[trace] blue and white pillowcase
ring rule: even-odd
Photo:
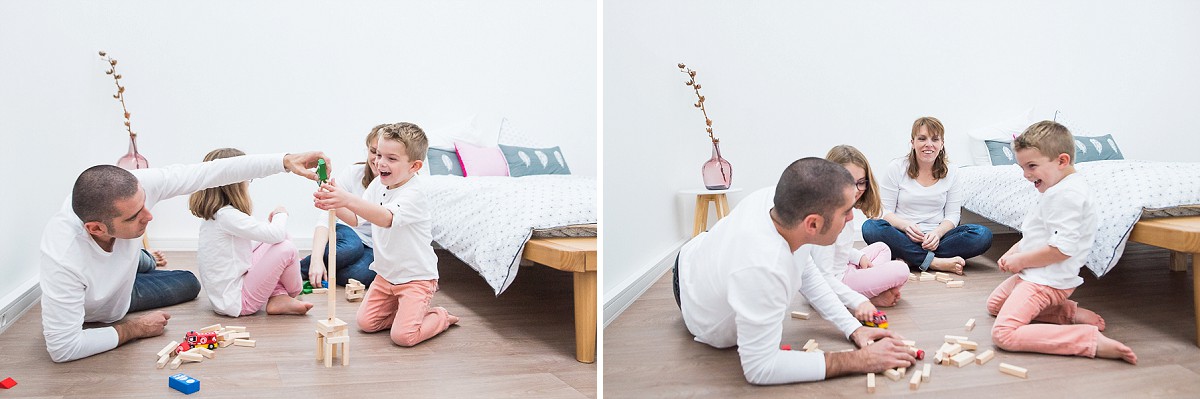
[[[539,148],[512,146],[501,144],[499,146],[508,164],[510,176],[516,177],[532,175],[567,175],[571,174],[565,159],[559,147]]]
[[[984,140],[984,144],[986,145],[990,159],[992,165],[1007,165],[1016,164],[1015,154],[1012,148],[1011,141],[989,140]]]
[[[1075,146],[1074,163],[1108,160],[1120,160],[1124,159],[1111,134],[1097,137],[1074,136]],[[1015,155],[1011,147],[1011,141],[991,140],[984,140],[992,165],[1003,165],[1016,164]]]
[[[428,166],[430,175],[445,175],[464,176],[463,170],[457,153],[453,150],[449,150],[437,148],[428,148],[426,164]]]

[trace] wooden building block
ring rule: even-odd
[[[960,345],[963,350],[968,350],[972,351],[977,350],[978,346],[977,342],[966,340],[961,340],[956,343]]]
[[[922,372],[915,372],[910,380],[910,390],[917,390],[922,382]]]
[[[976,359],[977,364],[982,365],[986,363],[991,360],[995,356],[995,352],[990,349],[982,353],[977,356]]]
[[[197,353],[187,352],[182,352],[177,355],[177,359],[182,359],[183,361],[192,362],[201,362],[205,359],[203,356]]]
[[[902,374],[897,371],[898,370],[893,369],[889,369],[884,371],[884,375],[893,381],[898,381],[902,378]]]
[[[225,339],[228,340],[246,339],[250,338],[250,333],[246,332],[234,332],[227,334]]]
[[[805,312],[794,311],[790,313],[793,318],[806,320],[810,318],[810,314]]]
[[[975,326],[975,319],[973,318],[967,321],[965,325],[965,330],[969,332],[972,331]]]
[[[931,364],[925,364],[923,368],[922,375],[922,381],[924,382],[928,382],[930,378],[931,372]]]
[[[867,392],[870,393],[875,393],[876,388],[875,377],[875,373],[868,373],[867,376]]]
[[[161,369],[165,367],[170,360],[170,353],[166,353],[161,356],[160,357],[156,363],[156,367],[157,369]]]
[[[933,281],[935,278],[935,276],[926,272],[922,272],[920,276],[919,277],[919,281],[923,282],[926,281]]]
[[[951,358],[951,363],[961,368],[962,367],[973,362],[975,360],[975,356],[973,352],[964,351],[956,355]]]
[[[215,352],[206,348],[201,347],[197,347],[187,351],[190,352],[197,353],[201,355],[206,358],[210,359],[215,358]]]
[[[908,277],[908,281],[914,281],[912,282],[918,281],[918,278],[916,274],[912,273],[910,273]]]
[[[916,341],[910,340],[903,340],[902,343],[907,346],[914,347],[916,346]]]
[[[345,330],[347,327],[347,323],[339,319],[336,319],[332,321],[325,319],[327,320],[319,320],[317,329],[319,333],[327,334],[331,332]]]
[[[225,329],[226,331],[237,332],[246,332],[246,327],[242,326],[226,326]]]
[[[961,280],[957,280],[953,281],[950,281],[945,284],[949,288],[961,288],[963,287],[965,282]]]
[[[952,277],[946,276],[939,276],[935,278],[936,281],[946,283],[950,282],[954,280]]]
[[[901,376],[905,375],[907,371],[907,367],[900,367],[896,370],[900,373]]]
[[[945,362],[946,356],[944,353],[939,351],[935,354],[934,358],[934,362],[938,364],[944,364]]]
[[[935,277],[951,277],[951,275],[947,273],[941,272],[936,272],[934,273],[933,273]]]
[[[343,335],[341,336],[331,337],[327,338],[327,342],[329,343],[336,344],[340,344],[349,342],[349,336]]]
[[[806,342],[806,344],[801,348],[806,352],[811,350],[817,348],[818,344],[815,339],[811,339]]]
[[[945,334],[944,341],[944,342],[949,343],[958,343],[958,341],[969,340],[969,338],[964,336],[946,335]]]
[[[955,356],[963,350],[962,346],[956,343],[950,344],[944,344],[942,350],[938,350],[947,356]]]
[[[215,324],[203,328],[198,332],[203,333],[211,332],[216,331],[223,329],[221,324]]]
[[[1027,369],[1005,363],[999,363],[999,370],[1003,373],[1011,375],[1022,378],[1027,378]]]
[[[232,345],[233,341],[233,340],[228,339],[224,339],[224,340],[219,341],[219,347],[223,348]]]
[[[234,340],[233,341],[233,345],[239,346],[254,347],[256,346],[256,342],[255,340],[245,339],[236,339]]]
[[[171,361],[168,367],[172,370],[178,369],[182,363],[183,359],[176,357]]]
[[[312,294],[326,294],[328,290],[327,288],[315,288],[312,290]]]
[[[172,353],[175,348],[180,344],[176,341],[171,341],[169,344],[156,353],[156,357],[161,358],[163,355]]]

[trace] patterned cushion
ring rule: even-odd
[[[534,175],[569,175],[570,171],[559,147],[541,148],[534,148],[511,146],[501,144],[499,146],[507,162],[510,175],[516,177]]]
[[[455,151],[436,148],[429,148],[427,154],[427,159],[425,163],[429,170],[429,175],[443,175],[464,176],[463,170],[461,164]]]
[[[1076,163],[1106,160],[1120,160],[1124,158],[1111,135],[1097,136],[1096,137],[1074,136],[1076,149],[1074,156]],[[1001,165],[1016,164],[1015,155],[1011,147],[1011,141],[993,140],[984,140],[992,165]]]
[[[455,149],[458,154],[458,158],[461,163],[464,177],[491,176],[509,176],[508,166],[504,156],[498,148],[492,147],[483,147],[461,142],[455,142]]]

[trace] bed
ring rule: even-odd
[[[575,273],[574,294],[576,313],[577,358],[582,362],[593,362],[595,357],[596,305],[596,275],[598,268],[596,261],[596,184],[594,179],[567,175],[541,175],[517,177],[463,177],[434,175],[426,178],[433,219],[432,233],[435,243],[473,268],[491,287],[499,297],[516,278],[522,259],[549,267]]]
[[[1186,271],[1186,254],[1190,253],[1200,260],[1200,239],[1200,202],[1200,163],[1158,162],[1127,160],[1108,160],[1081,163],[1076,166],[1080,175],[1087,179],[1100,216],[1100,225],[1086,266],[1096,277],[1102,277],[1116,265],[1128,240],[1166,248],[1172,251],[1172,271]],[[1035,205],[1039,197],[1035,188],[1026,180],[1017,164],[996,166],[970,166],[959,169],[965,200],[963,206],[968,211],[1018,231],[1026,212]],[[1197,345],[1200,345],[1200,290],[1194,290],[1197,321]],[[1193,271],[1194,287],[1200,287],[1200,274]]]

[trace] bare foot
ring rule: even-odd
[[[870,299],[871,303],[877,307],[891,307],[896,305],[900,298],[900,294],[899,287],[895,287],[881,293],[877,296]]]
[[[1129,347],[1117,341],[1100,334],[1097,344],[1096,357],[1114,359],[1120,359],[1135,365],[1137,364],[1137,356]]]
[[[452,315],[447,313],[447,317],[449,322],[449,325],[454,325],[458,323],[460,319],[459,317]]]
[[[156,263],[156,267],[163,267],[167,265],[167,261],[161,251],[156,250],[151,253]]]
[[[1096,326],[1101,331],[1105,331],[1106,324],[1103,318],[1094,312],[1083,308],[1079,308],[1078,307],[1072,320],[1074,324],[1087,324]]]
[[[266,306],[267,314],[281,314],[304,315],[313,307],[313,304],[298,300],[287,295],[278,295],[270,298]]]
[[[934,258],[930,265],[930,269],[937,270],[935,271],[951,272],[959,275],[963,275],[963,267],[965,264],[965,260],[960,257],[954,257],[952,258]]]

